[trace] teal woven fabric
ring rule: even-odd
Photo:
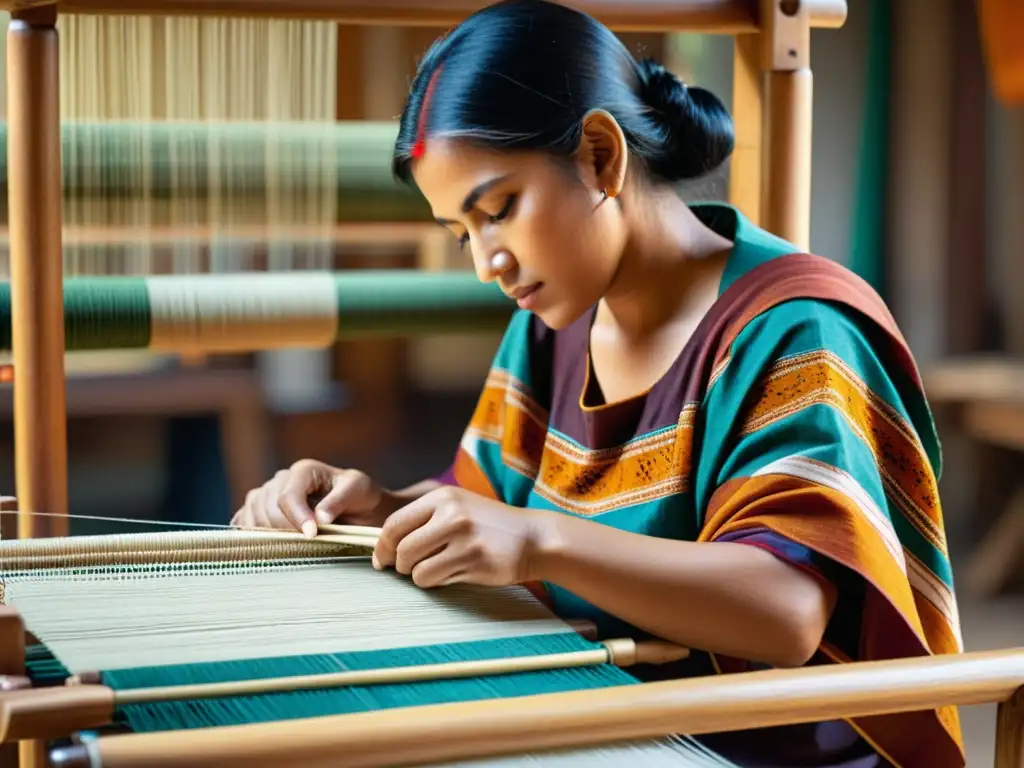
[[[608,665],[550,670],[463,679],[292,692],[254,696],[123,706],[118,715],[136,732],[221,726],[351,713],[429,704],[514,697],[532,694],[601,688],[638,682],[618,667]],[[131,669],[104,672],[103,682],[116,690],[157,686],[215,682],[440,663],[463,660],[479,660],[589,650],[599,647],[573,633],[377,651]]]

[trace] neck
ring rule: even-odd
[[[665,325],[700,308],[702,316],[706,308],[700,305],[713,303],[732,242],[707,227],[673,191],[651,193],[640,208],[629,212],[629,236],[615,277],[599,308],[600,315],[617,326],[617,330],[629,338],[643,339]]]

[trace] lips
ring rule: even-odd
[[[539,282],[531,285],[520,287],[509,293],[510,297],[516,300],[518,305],[522,309],[529,309],[536,302],[536,298],[538,293],[544,284]]]

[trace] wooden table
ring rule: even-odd
[[[994,356],[954,359],[938,364],[923,372],[926,390],[933,406],[949,409],[960,431],[975,441],[1024,453],[1024,359]],[[964,574],[966,588],[983,596],[991,596],[1002,590],[1024,566],[1024,477],[1010,496],[1001,515],[971,555]]]

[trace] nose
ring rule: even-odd
[[[514,259],[508,251],[503,249],[491,252],[485,251],[478,256],[474,252],[474,265],[479,281],[486,283],[492,282],[501,275],[512,270],[514,266]]]

